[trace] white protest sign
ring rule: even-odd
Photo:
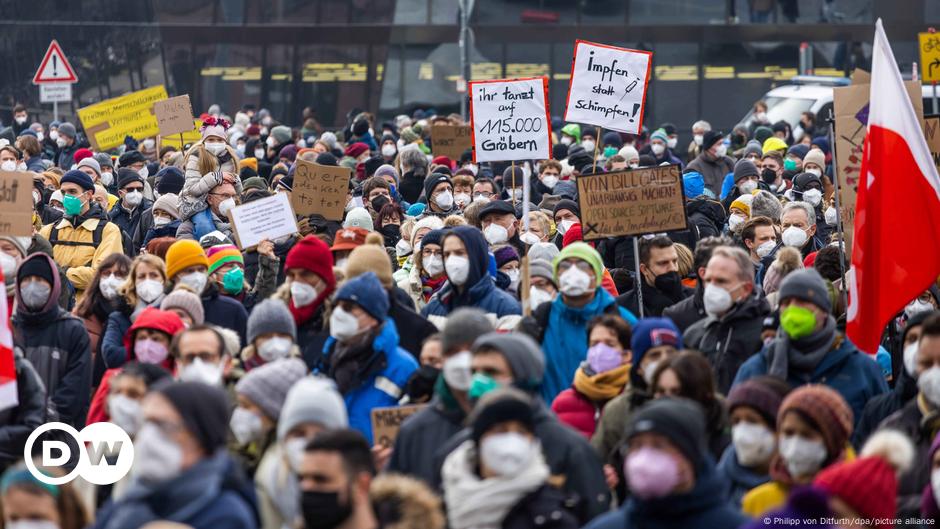
[[[507,161],[551,158],[550,123],[547,100],[547,78],[532,78],[470,82],[470,109],[475,162],[494,161]]]
[[[576,42],[565,115],[565,121],[595,125],[606,129],[635,134],[640,132],[645,105],[645,99],[652,63],[652,52],[632,50],[578,40]]]
[[[272,240],[296,233],[297,229],[294,213],[290,205],[290,200],[286,193],[279,193],[271,197],[257,200],[238,206],[231,210],[230,215],[240,247],[244,249],[255,246],[265,239]]]

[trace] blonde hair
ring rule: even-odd
[[[540,211],[530,211],[529,216],[530,228],[532,223],[538,224],[546,238],[551,237],[552,222],[548,215]]]
[[[145,264],[158,270],[163,277],[164,285],[167,280],[165,262],[158,257],[150,254],[140,254],[132,261],[128,275],[124,284],[119,288],[119,292],[131,307],[137,306],[138,298],[136,292],[136,274],[137,270],[141,264]]]
[[[689,277],[694,268],[694,259],[693,254],[690,249],[683,244],[679,243],[674,243],[673,245],[677,253],[678,259],[678,273],[681,278]]]
[[[219,170],[220,164],[217,157],[208,152],[205,148],[204,143],[204,139],[191,147],[185,156],[187,160],[192,155],[198,156],[198,169],[201,174],[211,173]],[[239,159],[238,153],[225,142],[226,149],[234,161]]]
[[[459,215],[448,215],[444,220],[444,227],[453,227],[467,225],[467,220],[463,217]]]

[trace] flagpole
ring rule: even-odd
[[[827,120],[829,129],[829,137],[830,147],[832,151],[832,159],[836,164],[836,170],[832,172],[834,176],[833,180],[835,203],[837,236],[840,250],[839,259],[841,278],[841,282],[840,289],[845,293],[848,288],[846,281],[846,266],[845,259],[846,251],[844,241],[844,227],[842,222],[838,170],[835,136],[834,131],[834,121],[833,109],[830,108]]]

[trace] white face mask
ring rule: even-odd
[[[465,350],[459,352],[444,360],[442,369],[442,373],[445,381],[450,388],[459,391],[468,391],[471,385],[472,379],[471,366],[472,356],[469,351]]]
[[[113,173],[109,172],[102,172],[100,178],[101,183],[105,186],[110,186],[113,182]]]
[[[553,295],[546,291],[533,285],[534,286],[530,286],[529,297],[529,301],[530,307],[533,311],[537,309],[537,307],[543,303],[550,302],[553,300]]]
[[[806,477],[816,473],[828,455],[825,445],[820,441],[806,439],[797,435],[792,436],[785,436],[780,439],[779,450],[786,464],[787,469],[791,477],[796,478]]]
[[[238,154],[243,157],[245,154],[245,145],[243,144],[239,144],[235,146],[235,149]]]
[[[516,290],[520,279],[520,269],[512,269],[505,272],[507,276],[508,276],[510,280],[510,284],[509,289],[512,290]]]
[[[135,290],[137,297],[146,303],[151,303],[157,299],[163,292],[164,288],[164,284],[156,280],[148,279],[136,283]]]
[[[935,366],[928,369],[920,374],[917,379],[919,389],[929,403],[935,406],[940,406],[940,367]]]
[[[275,140],[273,136],[268,136],[266,139],[265,143],[269,148],[273,148],[275,145]]]
[[[153,224],[155,228],[162,228],[166,226],[172,222],[172,219],[167,217],[154,217]]]
[[[117,276],[113,272],[112,274],[99,278],[99,289],[102,295],[109,301],[114,299],[118,296],[117,288],[124,283],[125,279]]]
[[[37,136],[37,141],[41,143],[43,142],[44,138],[44,134],[41,132],[36,132]]]
[[[54,141],[57,141],[59,138],[58,132],[56,130],[52,130],[49,134],[49,138]]]
[[[478,172],[479,168],[477,164],[475,164],[471,163],[464,166],[466,168],[470,170],[474,176],[476,176]]]
[[[144,139],[142,142],[142,147],[146,150],[150,150],[154,149],[155,145],[155,140],[148,138],[149,139]]]
[[[463,286],[468,280],[470,264],[468,257],[453,255],[448,257],[445,263],[445,267],[448,278],[449,281],[455,285],[459,286]]]
[[[923,302],[918,299],[912,300],[912,302],[905,306],[904,312],[907,317],[910,318],[914,316],[923,312],[928,312],[934,310],[933,305],[928,302]]]
[[[572,266],[559,276],[560,291],[566,296],[575,297],[584,295],[592,291],[591,279],[589,274],[581,270],[576,266]]]
[[[443,258],[436,255],[431,256],[422,260],[422,266],[429,276],[434,277],[442,273],[444,270]]]
[[[513,199],[513,198],[517,201],[523,200],[522,199],[524,190],[521,188],[510,189],[510,198]]]
[[[56,139],[56,143],[59,148],[65,148],[67,144],[67,140],[63,137],[57,136]],[[56,132],[51,133],[56,135]]]
[[[653,383],[653,377],[659,365],[660,361],[654,361],[649,364],[644,368],[643,375],[644,381],[646,382],[647,386],[651,388]]]
[[[565,219],[560,222],[556,227],[557,231],[563,236],[576,222],[569,219]]]
[[[196,357],[193,362],[183,368],[180,373],[179,380],[186,382],[200,382],[212,386],[220,386],[222,382],[223,366],[205,362]]]
[[[339,268],[344,269],[348,261],[348,256],[344,257],[342,257],[338,258],[335,262],[335,266]]]
[[[544,186],[546,186],[549,190],[554,189],[559,180],[558,176],[551,174],[549,175],[544,175],[541,181]]]
[[[124,198],[125,203],[132,208],[138,206],[142,202],[143,198],[142,192],[138,191],[133,191],[125,193]]]
[[[15,274],[17,265],[16,259],[9,255],[4,252],[0,252],[0,268],[3,272],[4,278],[9,278],[9,280],[13,280],[15,278]]]
[[[204,144],[205,149],[210,153],[216,156],[220,155],[221,153],[225,151],[225,143],[215,142],[217,143],[208,143]]]
[[[818,177],[821,177],[822,171],[819,169],[813,168],[815,169],[808,169],[804,171],[811,174],[812,174]]]
[[[672,137],[667,139],[667,147],[671,149],[675,149],[677,146],[678,142],[678,138],[676,137]]]
[[[704,307],[707,314],[712,317],[716,318],[724,314],[733,306],[734,302],[730,293],[725,289],[714,284],[706,284],[704,289],[703,296]]]
[[[382,155],[388,158],[392,157],[396,154],[397,150],[395,146],[396,145],[386,144],[382,146],[381,151]]]
[[[221,215],[228,217],[229,212],[237,206],[233,198],[228,198],[224,200],[219,204],[219,211]]]
[[[651,144],[651,151],[657,156],[661,155],[665,151],[665,147],[666,146],[661,143],[655,143]]]
[[[593,140],[583,140],[581,144],[585,151],[593,155],[593,152],[597,143]]]
[[[6,171],[8,172],[12,172],[17,170],[17,165],[15,161],[11,160],[6,160],[0,164],[0,170]]]
[[[436,204],[441,208],[445,210],[450,209],[453,204],[454,200],[453,194],[449,191],[444,191],[437,194],[434,199]]]
[[[410,243],[404,239],[400,239],[395,247],[397,257],[404,257],[412,253],[412,247]]]
[[[359,326],[358,318],[351,313],[346,311],[340,307],[335,307],[331,313],[330,322],[330,335],[341,342],[345,342],[358,335],[360,331]]]
[[[299,472],[306,446],[310,440],[304,437],[294,437],[287,440],[284,444],[284,450],[287,462],[292,471],[295,473]]]
[[[149,174],[149,170],[147,166],[145,164],[145,166],[138,170],[138,174],[144,179],[148,178]]]
[[[567,136],[562,136],[560,140],[560,143],[567,146],[571,144],[572,144],[573,140],[571,137]]]
[[[454,199],[458,206],[463,207],[469,204],[472,200],[470,194],[461,192],[455,194]]]
[[[917,354],[919,349],[918,342],[914,341],[903,348],[903,364],[907,374],[913,378],[916,378],[916,372]]]
[[[720,158],[725,156],[727,152],[727,147],[728,146],[723,143],[716,148],[715,155]]]
[[[204,272],[192,272],[180,277],[180,282],[191,288],[197,295],[201,295],[207,283],[207,274]]]
[[[132,437],[137,434],[141,426],[143,417],[140,401],[128,397],[120,394],[114,394],[108,397],[108,412],[111,422],[117,425],[127,432]]]
[[[735,230],[746,222],[746,218],[742,215],[738,214],[733,214],[728,217],[729,229],[734,232]]]
[[[242,407],[236,407],[232,414],[229,425],[235,438],[239,445],[246,445],[261,438],[263,431],[263,427],[261,419],[257,414]]]
[[[825,210],[824,215],[825,221],[827,225],[833,226],[837,224],[837,214],[836,210],[834,206],[830,206]]]
[[[756,248],[755,252],[759,258],[763,259],[765,257],[770,254],[777,245],[776,240],[768,240],[763,243]]]
[[[783,244],[791,247],[800,248],[808,241],[808,236],[804,230],[795,226],[790,226],[783,232],[782,236]]]
[[[265,362],[269,362],[287,357],[289,354],[293,345],[293,341],[289,338],[280,336],[274,336],[264,341],[258,348],[258,354]]]
[[[803,192],[803,199],[807,202],[814,206],[818,206],[821,201],[822,196],[822,192],[817,189],[811,189]]]
[[[742,195],[749,195],[758,188],[758,183],[753,180],[747,180],[739,185],[738,188]]]
[[[766,463],[773,454],[776,448],[775,433],[763,425],[745,422],[741,422],[732,427],[732,441],[738,461],[743,467],[754,467]]]
[[[480,461],[493,472],[500,476],[513,476],[524,470],[530,462],[536,450],[535,443],[528,437],[516,432],[508,432],[488,435],[480,444]]]
[[[491,222],[483,231],[484,236],[490,245],[496,245],[508,241],[509,237],[508,230],[495,222]]]
[[[694,142],[697,146],[701,146],[703,142],[704,136],[701,134],[697,134],[693,136],[693,140]]]
[[[254,155],[256,159],[261,159],[265,158],[265,150],[262,148],[256,148],[254,152]]]
[[[21,116],[15,118],[15,122],[20,125],[25,124],[27,120],[27,117],[23,117]]]
[[[291,298],[293,303],[296,308],[304,307],[314,302],[318,296],[317,290],[312,286],[304,282],[298,281],[291,281],[290,288]]]
[[[135,455],[131,474],[137,479],[148,484],[156,484],[170,480],[181,473],[183,461],[183,451],[177,444],[166,436],[158,426],[148,422],[142,426],[134,440],[134,449]]]

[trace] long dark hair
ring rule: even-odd
[[[717,396],[715,380],[712,367],[708,360],[700,353],[694,350],[683,350],[678,355],[664,360],[658,365],[653,377],[651,392],[654,396],[658,389],[661,376],[667,370],[673,370],[680,384],[679,396],[698,402],[705,410],[707,423],[710,430],[723,428],[725,420],[725,412],[723,403]]]
[[[98,267],[92,281],[85,291],[81,301],[74,310],[75,315],[82,318],[87,318],[93,315],[96,308],[101,306],[103,302],[107,302],[100,291],[99,286],[103,271],[115,267],[126,276],[129,272],[131,265],[131,259],[121,253],[114,253],[107,256]]]

